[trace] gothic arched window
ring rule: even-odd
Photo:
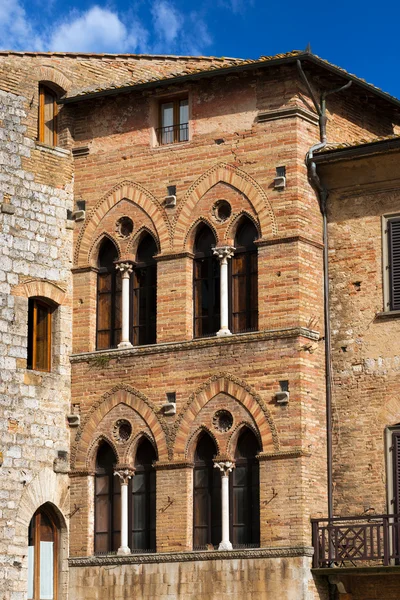
[[[106,553],[118,550],[120,543],[120,524],[121,518],[120,514],[121,498],[120,478],[114,475],[114,466],[117,461],[116,457],[111,447],[104,441],[99,447],[96,458],[95,481],[95,536],[94,545],[95,553]]]
[[[216,244],[216,240],[214,235],[210,228],[206,225],[201,225],[197,232],[194,247],[194,337],[200,337],[210,335],[216,333],[220,327],[220,271],[218,259],[213,254],[212,249]]]
[[[221,542],[221,476],[219,470],[214,468],[213,458],[217,455],[217,449],[215,443],[207,433],[203,433],[198,439],[194,460],[194,488],[193,535],[193,548],[203,548],[211,544],[215,546]]]
[[[258,546],[260,542],[259,484],[259,465],[256,457],[260,450],[258,441],[254,433],[246,427],[239,436],[235,453],[235,467],[230,475],[231,491],[230,495],[231,505],[231,539],[234,546],[248,545]]]
[[[234,241],[235,253],[232,259],[232,332],[236,333],[248,331],[257,330],[258,326],[258,292],[257,259],[257,249],[253,241],[258,238],[258,233],[256,227],[249,219],[245,218],[238,228]]]
[[[44,505],[35,513],[30,522],[28,533],[28,592],[27,596],[28,600],[57,600],[58,558],[59,532],[53,512],[50,507]]]
[[[153,238],[150,234],[146,234],[141,241],[137,250],[136,263],[133,274],[133,297],[132,308],[133,330],[133,339],[132,343],[135,345],[152,344],[156,342],[156,304],[157,282],[157,267],[154,257],[157,252],[157,247]]]
[[[155,551],[156,545],[156,474],[153,463],[156,459],[156,453],[151,443],[145,438],[139,445],[137,450],[135,462],[135,473],[130,482],[131,488],[131,501],[130,518],[131,524],[130,526],[131,534],[130,546],[133,552],[139,550]]]
[[[121,339],[121,273],[115,269],[115,262],[118,258],[118,253],[116,247],[107,237],[102,243],[100,247],[98,259],[97,298],[97,332],[96,347],[98,350],[103,349],[113,348],[117,346]]]

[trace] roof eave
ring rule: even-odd
[[[399,138],[376,141],[356,146],[340,148],[325,151],[314,155],[313,160],[316,164],[326,164],[340,161],[366,157],[381,154],[383,154],[400,149],[400,136]]]
[[[307,60],[314,63],[319,66],[346,80],[352,81],[358,86],[365,89],[370,93],[380,97],[400,109],[400,100],[399,100],[361,80],[355,76],[344,72],[339,68],[312,54],[305,52],[293,56],[277,58],[266,61],[258,61],[235,66],[218,68],[207,71],[201,71],[197,73],[148,82],[136,84],[119,88],[111,89],[68,97],[61,98],[58,104],[69,104],[76,103],[87,100],[144,90],[208,78],[221,75],[227,75],[253,69],[264,68],[280,65],[294,63],[298,60],[302,61]]]

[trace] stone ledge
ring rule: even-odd
[[[257,122],[261,123],[270,121],[274,120],[297,117],[302,119],[314,125],[318,126],[319,122],[318,115],[304,108],[297,106],[292,107],[288,107],[279,109],[260,112],[257,117]]]
[[[65,149],[58,147],[52,147],[37,141],[35,143],[36,150],[37,149],[43,152],[51,154],[55,156],[64,158],[70,156],[71,154],[70,150]]]
[[[116,566],[128,564],[146,564],[219,560],[276,558],[287,557],[303,557],[312,558],[314,551],[313,547],[306,546],[294,546],[290,547],[244,549],[240,549],[228,551],[220,551],[216,550],[206,551],[171,552],[165,553],[141,554],[98,556],[69,558],[69,567],[75,567],[103,566],[110,565]]]
[[[138,356],[153,354],[184,351],[213,346],[228,345],[282,339],[303,337],[315,341],[319,341],[319,332],[303,327],[288,328],[269,330],[265,330],[257,332],[234,334],[230,336],[195,339],[178,342],[168,342],[146,346],[138,346],[122,350],[117,348],[70,355],[70,363],[76,363],[89,361],[97,356],[108,355],[110,359],[121,357]]]

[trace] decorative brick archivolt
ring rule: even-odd
[[[120,245],[118,241],[106,231],[102,230],[96,237],[93,241],[90,247],[88,259],[88,263],[92,266],[97,266],[98,262],[98,256],[101,244],[105,238],[108,238],[114,245],[118,253],[118,260],[121,260],[122,253]]]
[[[196,448],[199,437],[203,432],[207,433],[213,440],[215,444],[217,451],[217,455],[220,455],[220,445],[215,435],[207,426],[202,424],[192,433],[187,442],[185,452],[185,456],[189,461],[193,461]]]
[[[191,394],[172,427],[172,431],[168,440],[168,449],[169,457],[185,455],[189,433],[193,422],[207,402],[220,393],[225,393],[244,406],[253,418],[259,433],[263,451],[272,450],[279,451],[279,441],[277,431],[270,412],[261,397],[245,382],[228,373],[221,372],[214,375],[200,386]]]
[[[119,404],[123,403],[135,410],[143,419],[149,428],[153,437],[154,443],[157,449],[157,454],[162,461],[167,455],[167,444],[166,439],[168,435],[168,428],[163,417],[156,414],[157,410],[155,406],[149,401],[145,395],[132,387],[125,384],[119,384],[93,403],[90,409],[78,429],[72,449],[71,454],[71,468],[76,470],[83,469],[87,469],[87,463],[89,459],[90,451],[95,433],[100,422],[110,410]]]
[[[152,445],[157,455],[158,455],[158,450],[154,440],[146,431],[140,431],[136,434],[135,434],[132,440],[127,447],[124,453],[123,458],[123,463],[134,465],[137,449],[140,443],[144,438],[148,440]]]
[[[58,305],[62,305],[64,303],[66,295],[66,289],[46,279],[42,279],[32,278],[33,279],[28,279],[21,283],[13,287],[11,291],[12,295],[29,298],[34,297],[40,297],[48,299]]]
[[[153,238],[157,247],[158,251],[160,251],[160,245],[158,240],[153,231],[144,225],[139,228],[137,232],[132,236],[132,238],[127,245],[126,249],[126,253],[129,253],[133,255],[134,259],[136,259],[136,255],[138,247],[144,236],[148,234]]]
[[[208,226],[212,231],[215,237],[216,242],[217,246],[219,242],[219,237],[217,232],[213,224],[209,220],[204,217],[199,217],[195,222],[191,224],[185,236],[184,243],[184,248],[189,251],[193,251],[194,243],[198,228],[202,224]]]
[[[79,234],[74,255],[74,264],[77,266],[87,264],[94,234],[103,217],[121,200],[128,200],[138,205],[149,217],[156,232],[160,245],[161,251],[170,247],[171,229],[165,210],[156,198],[151,193],[138,183],[128,181],[124,181],[117,185],[101,199],[98,202],[89,213]]]
[[[101,433],[94,437],[88,449],[87,454],[86,468],[90,471],[95,471],[97,451],[102,441],[106,443],[112,448],[116,458],[116,463],[122,462],[121,459],[120,454],[115,444],[110,437],[103,433]]]
[[[69,508],[69,491],[66,478],[65,485],[61,485],[60,478],[67,476],[57,475],[51,468],[41,468],[34,479],[25,487],[19,503],[15,525],[15,535],[16,539],[24,539],[27,537],[28,527],[32,517],[38,508],[45,504],[50,504],[58,518],[60,528],[64,529],[67,527],[64,515],[68,514]]]
[[[227,229],[224,237],[225,241],[231,241],[233,242],[238,228],[244,218],[247,218],[253,223],[257,230],[260,236],[260,229],[259,225],[252,215],[247,211],[243,210],[235,216],[229,225]]]
[[[268,234],[276,235],[278,230],[275,216],[273,210],[266,193],[257,181],[241,169],[225,163],[220,163],[213,166],[197,179],[188,190],[179,205],[177,209],[175,220],[173,239],[174,248],[179,250],[184,248],[186,233],[191,224],[192,215],[195,207],[198,202],[207,191],[220,182],[225,183],[235,188],[247,197],[259,219],[262,237]]]
[[[240,421],[242,422],[238,423],[232,432],[227,443],[227,455],[234,457],[238,439],[242,431],[247,428],[253,432],[258,440],[261,447],[262,441],[260,437],[259,433],[255,427],[251,423],[244,421]]]

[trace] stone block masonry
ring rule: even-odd
[[[35,141],[26,136],[26,109],[29,101],[24,97],[0,90],[0,371],[0,432],[3,463],[0,473],[0,600],[21,600],[26,597],[28,525],[36,509],[45,502],[50,502],[66,515],[68,511],[68,475],[54,473],[53,464],[59,451],[69,451],[69,435],[64,416],[69,413],[70,391],[69,355],[71,348],[71,281],[72,231],[67,228],[67,209],[72,209],[72,177],[68,174],[70,158],[66,156],[51,159],[58,161],[59,180],[57,187],[43,183],[46,178],[46,161],[35,159]],[[34,296],[46,297],[54,302],[52,341],[52,372],[35,372],[27,369],[28,298]],[[66,589],[65,559],[60,574],[61,589]],[[67,550],[66,540],[62,533],[61,556],[65,558]]]

